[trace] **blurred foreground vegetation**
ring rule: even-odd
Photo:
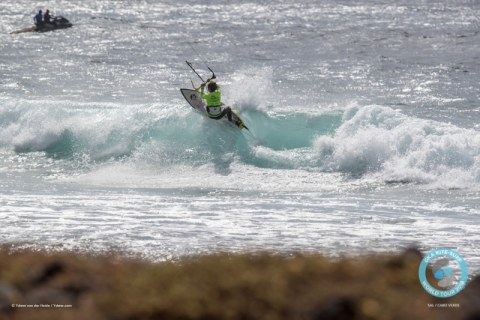
[[[266,253],[234,254],[225,253],[192,257],[173,262],[154,263],[127,258],[114,254],[96,256],[66,252],[52,253],[27,250],[14,250],[5,245],[0,250],[0,319],[207,319],[389,319],[480,319],[480,278],[473,279],[461,293],[449,299],[438,299],[426,293],[419,283],[418,269],[422,256],[416,249],[410,249],[399,255],[378,255],[359,258],[345,258],[334,260],[318,255],[295,254],[281,256]]]

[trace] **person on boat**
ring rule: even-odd
[[[36,15],[35,15],[34,19],[36,26],[40,28],[43,27],[44,24],[43,19],[42,10],[39,10],[38,14]]]
[[[52,16],[50,14],[49,10],[47,9],[43,19],[44,19],[44,23],[51,23]]]
[[[202,99],[206,100],[207,106],[207,115],[212,119],[218,120],[222,118],[226,115],[229,121],[232,122],[232,112],[230,107],[223,107],[221,101],[221,89],[219,85],[215,82],[208,79],[206,82],[202,83],[200,95]],[[204,88],[208,82],[208,94],[204,94]]]

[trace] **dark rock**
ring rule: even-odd
[[[58,274],[64,271],[64,267],[62,263],[57,261],[56,261],[49,263],[39,270],[38,271],[32,278],[32,284],[35,285],[39,285],[45,283]]]
[[[478,312],[475,312],[467,316],[464,320],[480,320],[480,311],[476,311]]]
[[[355,318],[356,310],[355,303],[351,298],[345,297],[341,297],[330,300],[311,313],[310,320],[350,320]]]

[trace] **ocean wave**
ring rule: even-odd
[[[346,111],[355,114],[340,126],[333,137],[323,136],[318,138],[314,144],[320,155],[326,154],[324,161],[325,170],[347,172],[353,175],[365,175],[388,182],[402,182],[429,183],[443,187],[466,187],[477,185],[480,181],[480,133],[472,129],[463,129],[450,124],[409,117],[388,107],[376,106],[368,106],[362,108]]]
[[[266,112],[244,102],[238,109],[257,139],[251,138],[232,128],[222,121],[213,121],[203,117],[185,105],[163,105],[159,104],[124,106],[105,104],[79,104],[65,102],[57,103],[18,101],[3,101],[0,110],[0,145],[17,153],[42,152],[49,158],[68,160],[76,163],[70,166],[76,170],[92,169],[97,164],[119,162],[140,166],[148,165],[163,169],[178,166],[200,167],[211,163],[217,168],[216,173],[228,174],[229,166],[235,161],[258,168],[283,169],[312,169],[322,172],[344,173],[353,178],[371,178],[388,183],[412,183],[429,184],[442,188],[462,188],[479,185],[480,180],[480,134],[474,130],[460,128],[450,124],[410,117],[388,107],[378,106],[351,107],[344,110],[336,110],[314,115],[299,112],[283,113]]]

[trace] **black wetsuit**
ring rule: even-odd
[[[51,15],[49,13],[45,13],[44,18],[44,23],[50,23],[51,21]]]
[[[216,115],[211,115],[209,112],[209,107],[207,107],[207,115],[212,119],[218,120],[222,118],[223,118],[226,114],[229,121],[232,122],[232,112],[230,107],[225,107],[220,114]]]

